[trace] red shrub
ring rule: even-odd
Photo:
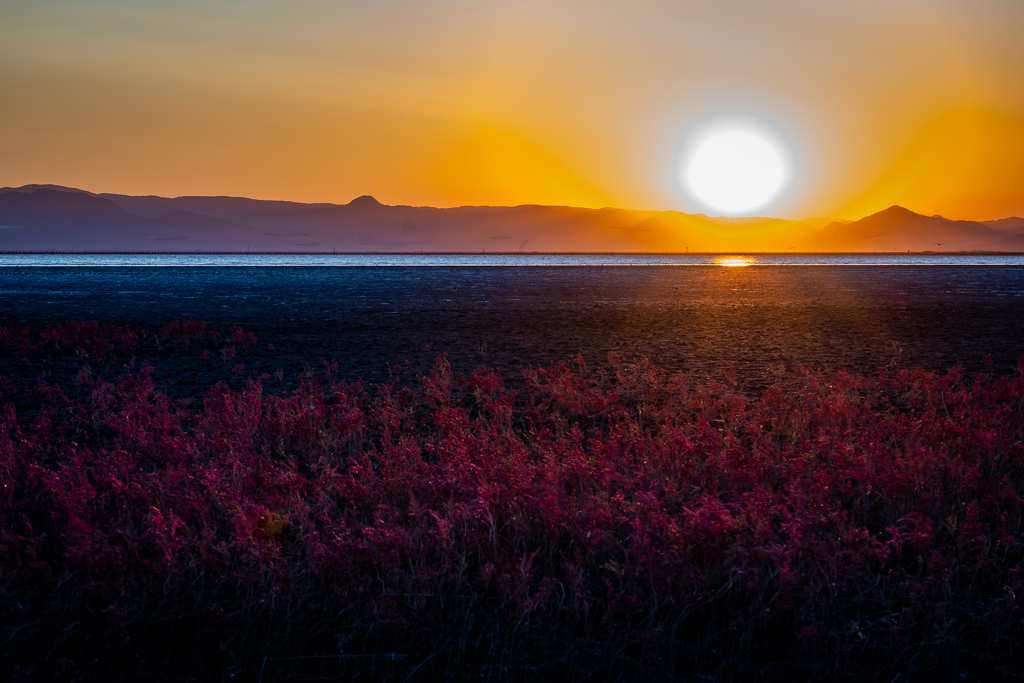
[[[6,623],[42,634],[41,618],[69,606],[61,620],[97,620],[126,635],[155,621],[194,618],[243,630],[260,620],[292,619],[277,647],[303,649],[325,629],[343,628],[402,647],[441,647],[425,633],[443,633],[449,657],[466,650],[474,629],[485,628],[500,645],[472,651],[481,667],[530,643],[568,651],[577,645],[613,657],[610,643],[655,670],[712,671],[703,653],[714,646],[720,671],[781,652],[813,662],[853,662],[854,653],[881,657],[897,668],[971,644],[975,661],[1001,664],[1008,638],[1020,640],[1024,377],[976,378],[911,371],[868,378],[800,372],[755,397],[738,395],[733,385],[664,376],[645,362],[594,373],[579,360],[577,373],[565,365],[524,371],[525,389],[516,394],[493,371],[479,370],[463,381],[441,360],[418,392],[384,385],[371,394],[361,386],[307,376],[293,393],[268,397],[255,379],[243,391],[212,385],[199,408],[169,398],[154,386],[149,366],[114,383],[92,381],[88,398],[75,401],[54,385],[37,384],[34,415],[18,415],[10,404],[0,414],[0,589],[7,597]],[[119,329],[77,326],[42,332],[47,344],[130,350],[132,336]],[[182,342],[209,334],[199,323],[173,323],[157,335]],[[0,328],[0,343],[21,350],[35,343],[23,333]],[[248,346],[253,340],[235,329],[230,341]]]

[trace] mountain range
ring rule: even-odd
[[[726,219],[686,213],[530,205],[503,207],[482,206],[443,208],[384,205],[367,195],[345,204],[315,204],[230,197],[166,197],[99,194],[53,185],[30,185],[17,188],[0,188],[0,251],[347,252],[732,252],[1024,251],[1024,217],[978,222],[920,215],[898,205],[854,222],[817,218],[798,221],[769,218]]]

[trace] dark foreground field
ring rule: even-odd
[[[1023,582],[1024,378],[1021,373],[1021,271],[1006,269],[800,271],[623,269],[603,278],[565,268],[511,275],[439,270],[427,272],[354,271],[321,281],[307,273],[210,272],[186,283],[185,272],[2,272],[7,324],[0,328],[0,673],[12,679],[215,680],[605,680],[1011,680],[1024,674]],[[170,321],[205,313],[211,324]],[[57,323],[64,318],[100,319],[103,324]]]

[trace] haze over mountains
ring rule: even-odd
[[[896,206],[854,222],[818,218],[799,221],[765,218],[727,219],[671,212],[541,206],[433,208],[383,205],[366,195],[345,205],[312,204],[227,197],[166,197],[99,194],[48,184],[0,189],[0,251],[52,251],[455,252],[604,252],[965,251],[1024,251],[1024,217],[978,222],[924,216]]]

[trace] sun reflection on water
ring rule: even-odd
[[[755,262],[753,258],[745,256],[723,256],[717,258],[715,261],[716,265],[728,267],[737,267],[750,266]]]

